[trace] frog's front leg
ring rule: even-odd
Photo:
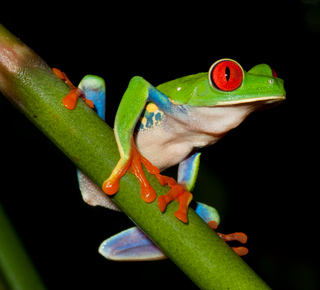
[[[106,194],[111,195],[115,194],[119,188],[119,182],[121,178],[128,170],[131,166],[133,172],[139,180],[141,187],[141,196],[144,201],[149,203],[155,200],[156,194],[154,190],[149,183],[144,174],[141,164],[143,163],[150,173],[158,175],[160,172],[158,168],[154,166],[145,158],[140,154],[135,145],[133,138],[133,132],[137,122],[147,102],[151,100],[148,83],[139,77],[134,77],[130,82],[128,87],[122,99],[117,112],[115,122],[115,137],[117,142],[120,155],[120,159],[109,178],[104,183],[102,188]]]
[[[172,178],[161,175],[159,169],[151,164],[147,159],[140,154],[133,140],[133,132],[137,122],[148,102],[152,102],[161,109],[164,113],[173,114],[177,108],[171,103],[167,97],[147,82],[142,77],[134,77],[130,82],[128,87],[122,99],[117,112],[115,123],[115,135],[120,154],[120,159],[109,178],[103,183],[103,191],[109,195],[115,194],[119,188],[119,182],[121,178],[131,166],[133,172],[139,180],[141,187],[141,196],[144,201],[151,202],[155,200],[156,194],[146,178],[142,169],[141,162],[145,166],[150,173],[154,174],[162,185],[168,184],[171,188],[167,196],[167,203],[174,199],[178,200],[180,204],[179,210],[175,214],[177,218],[184,222],[188,222],[187,215],[187,209],[189,204],[192,199],[192,194],[184,188]],[[159,207],[163,212],[164,208],[159,203]]]

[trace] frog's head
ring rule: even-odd
[[[283,84],[283,80],[278,78],[276,74],[268,65],[264,64],[257,65],[247,72],[235,61],[230,59],[223,59],[214,63],[209,70],[208,77],[204,79],[199,79],[194,91],[187,103],[189,106],[206,107],[239,105],[252,103],[252,106],[259,106],[279,103],[284,100],[286,95]]]
[[[250,113],[258,109],[264,108],[276,105],[285,99],[285,92],[282,79],[279,79],[275,73],[268,65],[264,64],[257,65],[247,72],[235,61],[228,59],[223,59],[214,63],[209,70],[209,73],[201,73],[185,77],[166,83],[165,85],[159,86],[159,90],[166,94],[174,105],[187,105],[189,114],[184,116],[184,120],[192,130],[204,132],[220,136],[239,125]]]

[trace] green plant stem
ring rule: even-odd
[[[40,57],[7,31],[4,27],[0,26],[0,88],[4,95],[41,130],[84,172],[100,187],[109,175],[119,159],[119,154],[112,129],[79,99],[76,110],[70,111],[62,105],[62,98],[69,92],[69,88],[53,74],[51,70]],[[140,187],[138,181],[133,175],[128,173],[121,179],[119,192],[114,196],[113,201],[165,252],[174,263],[190,277],[195,284],[202,289],[270,289],[261,278],[239,257],[232,250],[193,210],[189,209],[188,215],[189,221],[187,225],[174,218],[174,213],[178,207],[178,202],[173,202],[169,205],[164,213],[160,213],[156,201],[150,204],[143,202],[140,196]],[[168,192],[168,186],[162,187],[154,176],[145,173],[151,184],[155,189],[158,195]]]
[[[14,290],[23,289],[27,290],[32,289],[36,290],[45,289],[43,284],[31,261],[7,217],[1,205],[0,206],[0,281],[2,277],[2,281],[4,285],[0,283],[0,287],[5,285],[6,289],[10,289]]]

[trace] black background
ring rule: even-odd
[[[200,173],[194,193],[195,199],[216,206],[222,217],[220,232],[244,231],[249,237],[248,246],[250,253],[243,259],[274,289],[320,289],[319,272],[319,252],[316,238],[319,220],[317,200],[319,172],[318,152],[316,146],[318,142],[319,56],[320,8],[316,1],[264,1],[201,1],[178,3],[121,2],[109,4],[79,3],[74,8],[58,1],[41,4],[10,5],[1,7],[1,23],[40,55],[50,66],[61,68],[75,84],[86,74],[97,74],[105,79],[107,88],[107,122],[112,125],[117,107],[131,77],[139,74],[154,85],[179,77],[208,70],[212,63],[221,58],[229,57],[236,60],[247,70],[259,63],[268,63],[284,81],[288,99],[277,108],[252,114],[239,128],[232,131],[216,144],[203,150]],[[121,289],[136,285],[141,289],[148,289],[156,285],[165,289],[181,287],[196,288],[190,280],[170,261],[130,263],[118,263],[105,260],[97,251],[99,244],[108,237],[133,225],[124,214],[89,206],[83,202],[77,184],[75,167],[36,127],[17,111],[5,98],[1,96],[0,101],[2,189],[0,199],[45,283],[50,289],[75,288],[103,289],[116,282]]]

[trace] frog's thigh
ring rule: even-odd
[[[82,196],[85,202],[93,206],[97,206],[97,205],[105,207],[113,210],[120,211],[121,211],[105,193],[86,175],[81,171],[78,169],[77,171],[79,186]]]
[[[192,191],[194,187],[197,177],[199,168],[200,158],[201,153],[200,152],[197,152],[193,153],[189,156],[183,161],[179,164],[178,173],[178,179],[177,177],[178,182],[184,186],[188,191]]]
[[[99,248],[99,252],[106,258],[111,260],[122,261],[138,261],[157,260],[166,259],[167,257],[143,232],[136,227],[133,227],[118,234],[104,241]]]

